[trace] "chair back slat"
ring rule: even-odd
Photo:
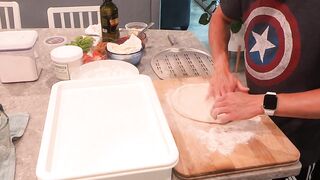
[[[0,4],[0,29],[21,29],[21,21],[19,5],[17,2],[13,1],[5,1],[7,2],[1,1]],[[2,16],[4,21],[1,20]]]
[[[6,7],[4,7],[5,18],[5,22],[7,29],[11,29],[9,17],[8,8]]]
[[[95,23],[100,23],[100,6],[77,6],[75,7],[52,7],[48,8],[47,12],[48,16],[48,20],[49,28],[83,28],[88,25],[91,25]],[[58,13],[67,13],[69,14],[65,14],[62,18],[62,16],[58,17],[54,15]],[[93,16],[93,13],[97,14],[97,16]],[[69,15],[69,18],[66,17]],[[59,20],[58,18],[60,18],[60,21]],[[60,23],[58,26],[59,21]],[[92,18],[95,17],[97,18]]]
[[[79,18],[80,24],[80,28],[83,28],[84,26],[83,17],[83,13],[81,12],[79,12]]]
[[[62,26],[62,28],[65,28],[65,24],[64,13],[62,13],[64,12],[60,13],[60,17]]]
[[[92,12],[88,12],[89,25],[92,25]]]
[[[101,23],[100,12],[100,10],[97,14],[98,23],[100,24]]]
[[[74,16],[73,13],[70,13],[70,18],[71,28],[75,28],[74,20]]]

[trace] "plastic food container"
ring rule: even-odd
[[[61,46],[53,49],[50,53],[52,61],[53,61],[54,71],[57,78],[61,80],[69,80],[72,73],[78,70],[79,68],[82,64],[83,51],[80,47],[71,45],[64,45],[66,46]]]
[[[34,46],[36,42],[38,37],[38,32],[31,30],[26,31],[6,31],[0,32],[0,79],[2,83],[20,82],[33,81],[37,80],[41,71],[41,69],[37,62],[38,58],[37,52],[35,50]]]
[[[46,119],[37,166],[36,172],[38,179],[82,179],[129,180],[171,180],[171,168],[175,166],[178,160],[178,151],[151,80],[148,76],[140,75],[133,78],[122,79],[84,80],[61,81],[54,85],[52,89]]]

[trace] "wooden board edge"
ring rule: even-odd
[[[240,169],[236,171],[224,172],[218,173],[214,173],[202,174],[191,176],[187,176],[180,173],[174,169],[173,170],[174,175],[179,179],[182,180],[195,180],[208,178],[212,178],[225,176],[236,175],[236,174],[252,172],[278,168],[287,167],[292,166],[299,165],[301,170],[301,164],[299,160],[296,161],[290,162],[289,162],[285,164],[280,164],[272,165],[272,167],[269,166],[257,167],[249,169]]]

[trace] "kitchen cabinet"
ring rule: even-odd
[[[47,0],[30,0],[26,1],[22,0],[17,0],[20,7],[22,27],[25,28],[35,28],[48,27],[47,12],[48,7],[73,6],[94,6],[101,5],[103,1],[101,0],[71,0],[67,1],[63,0],[57,0],[53,1]],[[152,21],[156,23],[152,28],[159,28],[160,10],[160,0],[112,0],[118,7],[119,11],[120,23],[120,27],[124,27],[127,22],[136,21],[140,21],[148,23]]]

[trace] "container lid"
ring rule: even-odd
[[[99,177],[108,178],[126,175],[156,171],[169,170],[178,162],[178,151],[151,80],[148,76],[143,75],[139,75],[133,78],[122,79],[86,80],[75,80],[59,82],[53,86],[51,93],[37,166],[37,175],[38,179],[74,179],[87,178],[87,179]]]
[[[70,45],[66,45],[64,46],[60,46],[56,48],[55,48],[50,52],[51,58],[54,61],[60,63],[66,63],[81,59],[83,55],[83,50],[78,46]]]
[[[0,40],[1,38],[0,45],[0,51],[11,50],[23,50],[32,48],[37,40],[38,34],[36,31],[32,30],[24,30],[20,31],[6,31],[0,32]]]
[[[68,39],[64,36],[58,36],[54,35],[56,36],[51,36],[46,38],[44,41],[45,44],[48,45],[52,45],[56,46],[65,44],[67,40]]]

